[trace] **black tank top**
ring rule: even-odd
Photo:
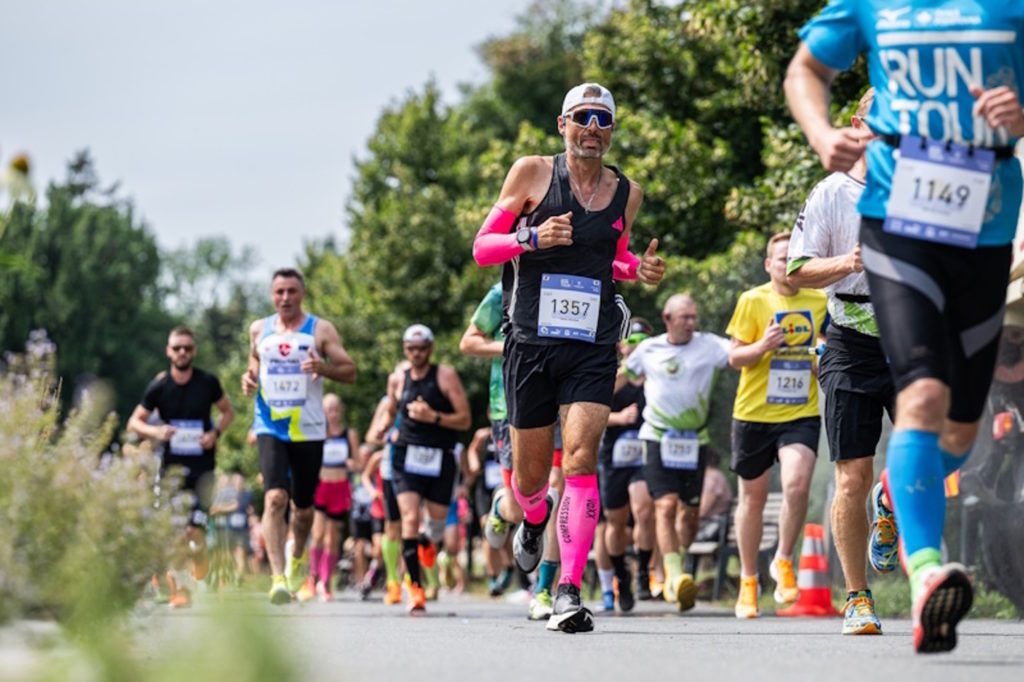
[[[636,403],[638,407],[638,416],[634,423],[626,426],[607,426],[600,445],[600,453],[602,460],[606,459],[610,462],[615,442],[622,434],[628,431],[638,431],[643,423],[642,413],[645,407],[645,397],[643,385],[636,385],[628,383],[622,389],[615,393],[612,400],[611,411],[616,412],[623,410],[631,404]]]
[[[430,423],[419,422],[409,418],[406,408],[409,403],[414,402],[419,395],[437,412],[450,413],[454,411],[452,404],[439,388],[437,380],[437,366],[432,364],[423,378],[418,380],[412,379],[411,369],[405,370],[403,387],[399,405],[400,424],[397,445],[421,445],[446,448],[452,448],[457,440],[457,431]]]
[[[503,287],[506,306],[505,334],[520,342],[545,345],[563,343],[569,339],[542,335],[538,331],[543,275],[570,275],[600,282],[599,314],[594,344],[614,344],[621,338],[623,324],[629,319],[624,314],[624,303],[616,294],[612,269],[618,241],[624,227],[624,215],[630,191],[629,182],[616,167],[610,167],[619,179],[615,195],[607,208],[589,213],[579,203],[571,191],[565,153],[554,156],[551,184],[545,197],[533,212],[520,216],[515,228],[538,226],[550,217],[572,211],[573,245],[568,247],[555,247],[521,254],[503,266]]]

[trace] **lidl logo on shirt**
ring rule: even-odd
[[[790,311],[779,311],[774,314],[777,322],[783,329],[785,336],[784,345],[788,347],[810,346],[813,340],[814,332],[813,313],[809,310],[794,310]]]

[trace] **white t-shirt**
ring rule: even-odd
[[[788,248],[789,272],[792,272],[794,263],[812,258],[827,258],[851,253],[859,241],[861,218],[857,205],[865,184],[844,173],[833,173],[819,183],[811,190],[797,219]],[[828,298],[827,306],[832,323],[869,335],[877,337],[878,331],[872,304],[838,300],[835,294],[870,295],[866,272],[850,275],[824,288]]]
[[[708,442],[705,426],[707,420],[711,394],[718,371],[728,364],[729,340],[714,334],[696,332],[689,343],[676,345],[669,343],[667,334],[651,337],[641,342],[625,361],[626,373],[633,378],[643,377],[646,405],[643,414],[644,421],[639,437],[646,440],[659,440],[666,430],[673,429],[683,431],[698,430],[701,444]]]

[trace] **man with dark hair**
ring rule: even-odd
[[[656,254],[657,240],[652,240],[641,260],[628,251],[629,233],[642,199],[641,189],[613,167],[603,166],[602,159],[610,147],[615,121],[615,104],[611,93],[598,83],[583,83],[567,92],[556,124],[566,143],[566,153],[552,157],[530,156],[518,159],[509,171],[498,200],[474,240],[474,256],[480,266],[503,264],[503,289],[508,298],[508,321],[503,364],[513,451],[512,491],[525,516],[514,538],[513,554],[520,568],[529,573],[542,561],[546,526],[551,515],[557,513],[562,575],[547,628],[569,632],[593,630],[593,616],[582,604],[579,587],[598,520],[597,452],[610,410],[617,362],[616,347],[630,316],[615,288],[614,279],[636,279],[656,285],[664,274],[664,262]],[[560,508],[548,495],[549,475],[553,460],[554,424],[562,421],[565,492]]]
[[[256,433],[260,470],[264,482],[265,496],[263,527],[272,574],[271,601],[276,604],[288,603],[302,585],[308,554],[306,546],[314,515],[313,506],[326,435],[326,420],[323,407],[323,377],[344,383],[355,383],[356,367],[342,345],[337,330],[330,322],[304,312],[301,305],[306,291],[301,273],[291,268],[276,271],[271,284],[272,299],[276,313],[250,324],[250,352],[247,370],[240,379],[245,395],[256,393],[253,428]],[[292,506],[291,527],[294,543],[286,565],[284,553],[286,534],[285,513],[290,497]]]
[[[177,326],[170,332],[165,352],[171,363],[169,370],[161,373],[151,382],[129,419],[127,428],[134,433],[165,443],[159,477],[164,478],[170,468],[179,469],[183,477],[182,490],[192,492],[193,501],[186,531],[186,539],[192,558],[194,580],[204,579],[209,566],[206,548],[206,529],[213,490],[213,475],[217,440],[233,419],[234,411],[217,378],[193,366],[196,349],[194,335],[188,327]],[[171,585],[171,607],[187,606],[190,602],[188,577],[178,570],[167,574]],[[214,405],[221,415],[215,425],[209,416]],[[149,419],[156,410],[163,424],[148,424]]]
[[[787,276],[795,286],[825,288],[831,322],[819,368],[819,381],[825,400],[825,424],[831,460],[835,463],[836,491],[831,510],[832,534],[847,583],[847,601],[844,611],[843,634],[881,634],[866,573],[869,527],[865,504],[874,480],[873,457],[881,434],[883,411],[894,414],[894,388],[886,359],[878,340],[878,329],[860,254],[858,201],[863,189],[868,164],[863,156],[847,173],[834,173],[813,188],[800,212],[789,246]],[[872,534],[872,562],[878,571],[892,571],[897,563],[895,535],[881,517]],[[852,119],[852,127],[869,139],[873,136],[864,120],[875,96],[873,88],[864,94]],[[883,504],[880,483],[872,496],[876,506]]]

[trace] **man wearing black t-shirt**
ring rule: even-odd
[[[160,472],[161,479],[170,467],[179,468],[183,478],[182,489],[192,492],[194,499],[186,531],[186,539],[192,554],[194,579],[204,579],[208,569],[205,539],[217,440],[233,419],[234,411],[217,378],[192,366],[196,350],[193,332],[181,325],[170,332],[166,352],[171,364],[169,371],[162,372],[150,383],[128,422],[127,428],[141,436],[163,442],[165,447]],[[188,606],[189,596],[187,589],[178,589],[188,578],[168,572],[172,595],[171,606]],[[163,423],[150,425],[146,421],[157,410]],[[210,419],[211,408],[215,404],[220,415],[216,424]]]

